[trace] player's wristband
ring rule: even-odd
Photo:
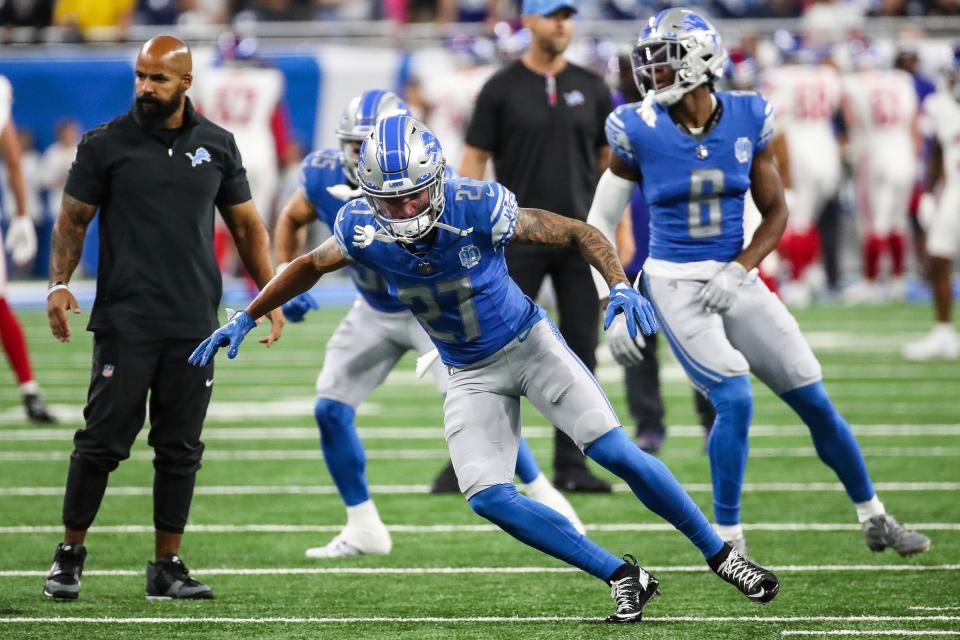
[[[69,291],[69,287],[67,282],[62,281],[58,281],[51,284],[48,289],[47,296],[48,298],[54,292],[61,289]]]

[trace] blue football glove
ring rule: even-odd
[[[308,311],[319,309],[319,305],[312,295],[308,291],[298,295],[281,306],[284,318],[293,323],[302,322]]]
[[[212,360],[219,348],[230,345],[226,355],[231,359],[236,357],[240,345],[246,334],[256,326],[256,322],[244,310],[234,314],[226,324],[218,329],[209,337],[201,343],[188,359],[189,364],[200,367],[206,367]]]
[[[627,330],[631,338],[636,338],[638,333],[638,326],[644,335],[649,335],[657,331],[658,327],[653,308],[649,301],[634,288],[622,282],[616,284],[610,291],[609,302],[605,313],[604,330],[609,328],[617,314],[622,312],[625,317]]]

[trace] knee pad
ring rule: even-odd
[[[488,520],[495,522],[501,519],[505,509],[509,509],[511,504],[517,495],[516,487],[511,484],[499,484],[487,488],[472,496],[468,501],[475,513]]]
[[[326,398],[320,397],[315,401],[314,415],[322,437],[333,437],[353,428],[355,409],[344,403]]]

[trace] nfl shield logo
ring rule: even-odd
[[[752,153],[752,141],[747,137],[739,137],[735,144],[735,157],[741,164],[745,164],[750,160]]]
[[[103,377],[107,378],[111,378],[114,373],[114,366],[111,364],[105,364],[102,370]]]
[[[469,269],[479,264],[481,257],[479,249],[475,245],[471,244],[462,248],[459,253],[459,258],[463,267]]]

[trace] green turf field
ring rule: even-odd
[[[621,489],[609,497],[571,496],[592,537],[616,553],[632,553],[662,581],[662,596],[647,606],[645,623],[622,628],[595,623],[613,609],[606,586],[493,530],[457,496],[425,496],[427,485],[446,459],[441,426],[441,403],[430,380],[416,381],[409,357],[361,409],[358,421],[368,452],[368,475],[383,520],[393,527],[394,554],[321,563],[303,558],[304,548],[328,542],[344,521],[343,509],[320,457],[312,411],[314,381],[325,341],[345,310],[313,313],[303,325],[288,325],[282,341],[269,350],[248,339],[236,361],[218,360],[214,396],[205,432],[207,449],[182,553],[195,575],[213,585],[218,599],[204,602],[146,602],[143,569],[152,552],[150,452],[143,439],[113,477],[101,513],[86,543],[89,553],[80,601],[60,604],[43,599],[40,589],[59,535],[60,507],[73,429],[79,427],[90,367],[90,340],[74,317],[75,341],[61,346],[50,337],[44,313],[21,313],[44,395],[65,421],[56,429],[24,425],[15,386],[7,382],[0,395],[0,638],[621,638],[765,638],[837,634],[865,637],[960,635],[960,363],[910,363],[899,357],[899,345],[928,329],[929,311],[919,306],[863,309],[823,308],[797,314],[823,363],[829,390],[857,433],[882,500],[901,521],[918,524],[933,540],[931,552],[909,559],[869,552],[863,543],[852,507],[831,473],[814,455],[804,428],[781,402],[758,384],[743,514],[752,555],[778,570],[783,590],[772,606],[758,608],[708,572],[696,549]],[[662,457],[710,516],[709,469],[687,384],[677,363],[665,356],[663,379],[671,433]],[[539,460],[549,470],[550,433],[544,420],[525,404],[524,429]],[[627,418],[621,373],[601,349],[600,380],[623,418]]]

